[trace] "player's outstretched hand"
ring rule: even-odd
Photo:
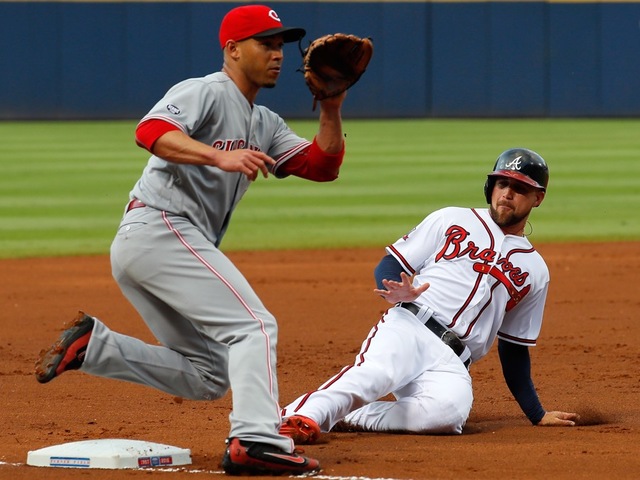
[[[540,426],[575,426],[576,422],[579,418],[579,415],[576,413],[571,413],[556,411],[551,411],[546,413],[537,425]]]
[[[276,163],[274,159],[262,152],[248,149],[238,149],[234,150],[221,152],[216,156],[216,166],[224,171],[233,172],[239,172],[245,174],[251,181],[255,180],[261,171],[265,178],[268,177],[268,165],[272,165]]]
[[[377,293],[390,303],[395,304],[399,302],[410,302],[415,300],[421,294],[429,288],[430,284],[426,283],[416,287],[412,285],[412,280],[406,273],[401,272],[401,282],[383,279],[382,284],[387,289],[374,289],[374,293]]]

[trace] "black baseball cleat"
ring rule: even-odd
[[[320,465],[317,460],[294,453],[288,453],[272,445],[261,443],[242,441],[236,438],[227,439],[227,447],[222,462],[222,467],[227,475],[260,475],[267,476],[290,475],[312,475],[320,471]]]
[[[68,370],[75,370],[80,368],[84,360],[87,347],[95,322],[93,318],[79,311],[78,316],[66,325],[64,330],[57,341],[48,349],[41,351],[35,365],[35,371],[36,379],[41,383],[46,383]]]

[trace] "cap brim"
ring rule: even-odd
[[[251,37],[258,38],[267,37],[280,34],[283,35],[283,39],[285,43],[288,43],[298,41],[306,35],[306,31],[302,28],[288,27],[279,27],[277,28],[269,29],[254,35]]]
[[[519,172],[511,170],[499,170],[493,172],[488,175],[491,177],[505,177],[514,179],[526,184],[545,191],[545,187],[544,187],[531,178]]]

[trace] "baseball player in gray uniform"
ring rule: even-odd
[[[239,200],[260,174],[282,178],[292,175],[319,182],[336,180],[345,151],[340,112],[345,93],[319,102],[319,130],[311,142],[295,134],[276,113],[254,102],[260,89],[274,87],[282,69],[284,43],[297,41],[306,34],[302,28],[284,27],[275,10],[263,5],[247,5],[232,9],[223,19],[218,34],[224,57],[222,70],[204,77],[185,80],[172,87],[137,125],[136,142],[152,154],[131,195],[111,249],[112,274],[126,297],[135,307],[160,344],[155,346],[112,331],[103,321],[81,312],[49,349],[43,351],[36,365],[36,377],[42,384],[74,368],[95,375],[147,385],[176,396],[199,400],[215,400],[232,388],[233,402],[227,447],[223,457],[223,467],[228,474],[297,475],[319,471],[319,461],[295,453],[293,440],[279,433],[281,421],[276,370],[277,323],[240,272],[218,248]]]
[[[316,390],[302,395],[283,409],[284,422],[281,431],[301,444],[315,442],[321,433],[329,431],[341,421],[340,428],[372,431],[461,434],[470,412],[473,399],[471,378],[468,369],[471,363],[480,360],[490,349],[496,337],[505,380],[524,413],[534,425],[574,425],[579,415],[560,411],[547,411],[542,407],[531,379],[528,348],[535,345],[540,331],[550,274],[543,259],[524,234],[530,211],[542,203],[548,184],[548,168],[542,157],[532,150],[518,148],[505,151],[498,158],[485,183],[485,195],[489,209],[449,207],[431,213],[417,226],[390,246],[375,271],[377,288],[373,291],[394,304],[371,330],[353,364],[345,367]],[[393,394],[397,401],[381,401],[387,394]]]

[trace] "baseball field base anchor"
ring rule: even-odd
[[[173,468],[172,467],[191,464],[191,454],[190,450],[167,445],[138,440],[118,439],[97,439],[59,444],[28,452],[27,465],[42,467],[113,469]]]

